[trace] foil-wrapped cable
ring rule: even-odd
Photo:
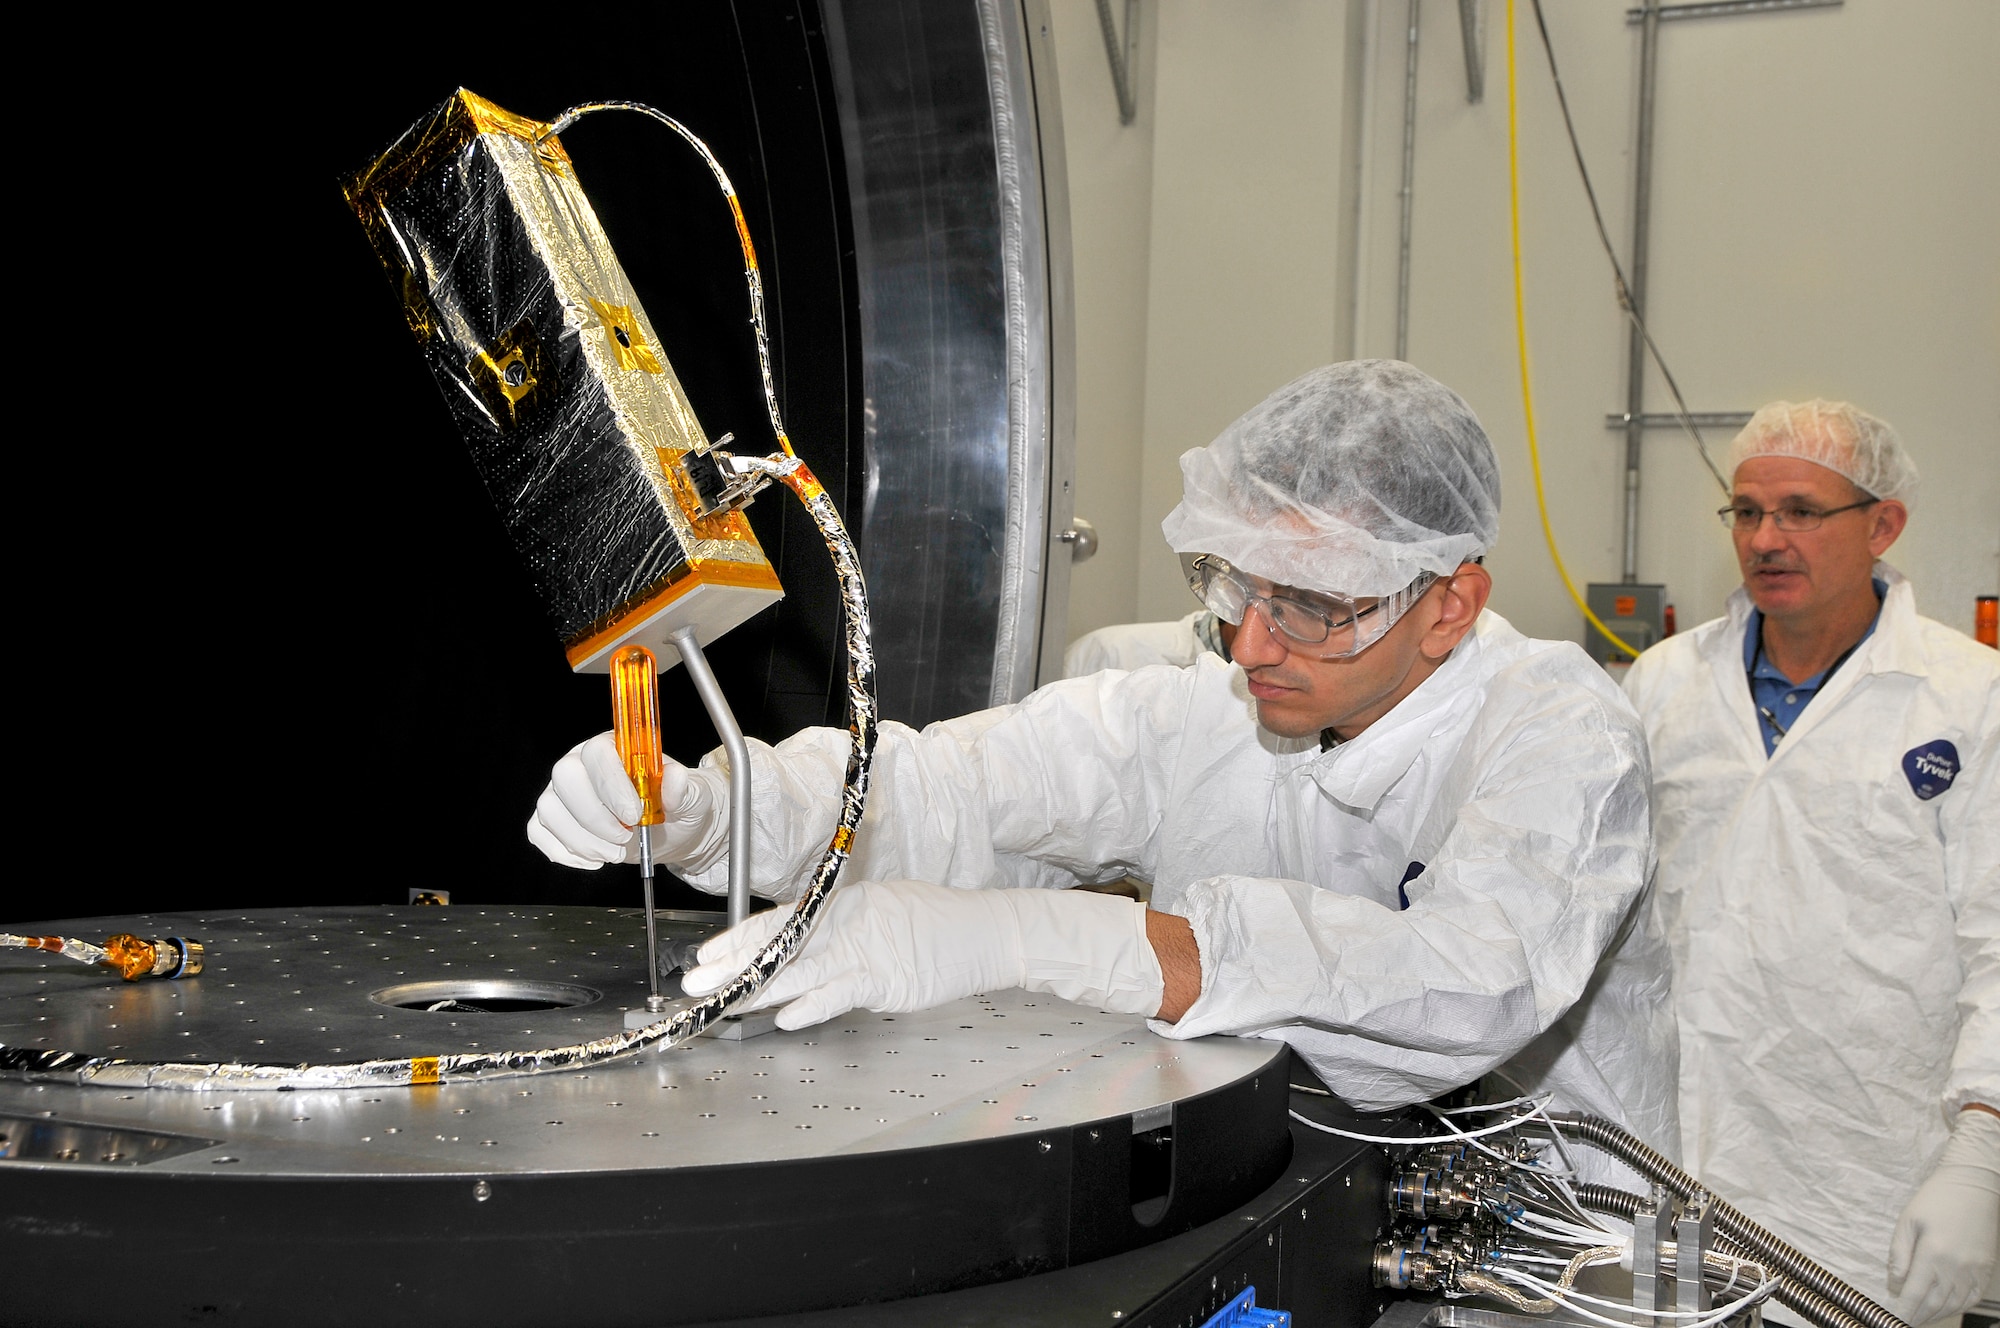
[[[787,457],[794,455],[777,403],[770,357],[760,269],[738,195],[727,173],[704,141],[676,120],[651,106],[629,101],[607,101],[581,104],[563,112],[542,136],[543,141],[554,137],[588,114],[606,110],[632,111],[649,117],[669,127],[695,149],[713,174],[731,211],[744,260],[762,387],[770,420],[780,449]]]
[[[780,479],[798,497],[819,528],[835,564],[841,589],[847,640],[850,745],[840,817],[831,841],[790,919],[736,978],[714,993],[650,1025],[581,1044],[534,1051],[451,1054],[316,1065],[151,1062],[100,1057],[65,1051],[0,1046],[0,1070],[62,1079],[83,1085],[204,1090],[297,1090],[425,1085],[574,1069],[628,1054],[655,1044],[671,1046],[696,1036],[740,1001],[755,993],[788,962],[810,933],[836,883],[863,814],[877,730],[872,638],[860,558],[833,503],[813,473],[796,456],[737,460],[736,464]]]
[[[874,656],[865,582],[857,549],[825,488],[792,450],[777,402],[770,367],[759,272],[749,235],[732,184],[705,144],[673,119],[637,103],[595,103],[565,112],[550,133],[597,109],[631,109],[661,120],[692,144],[710,166],[731,205],[744,255],[766,403],[781,452],[768,458],[729,458],[734,466],[783,482],[805,506],[827,546],[839,580],[845,626],[850,747],[839,821],[809,885],[786,923],[738,976],[712,994],[652,1024],[582,1044],[525,1052],[468,1053],[315,1065],[147,1062],[0,1045],[0,1070],[62,1079],[84,1085],[205,1090],[294,1090],[422,1085],[567,1070],[623,1056],[655,1044],[672,1046],[696,1036],[735,1005],[761,989],[803,945],[836,884],[863,814],[877,732]]]
[[[113,934],[100,946],[71,937],[49,936],[26,936],[0,932],[0,948],[27,948],[57,954],[83,963],[113,968],[128,982],[150,977],[183,978],[199,975],[204,965],[204,948],[200,942],[182,936],[150,940],[128,933]]]
[[[1466,1294],[1477,1293],[1498,1298],[1527,1314],[1544,1315],[1554,1313],[1558,1302],[1545,1298],[1529,1298],[1519,1291],[1495,1279],[1473,1271],[1459,1275],[1458,1285]]]
[[[105,948],[75,938],[65,937],[37,937],[0,933],[0,948],[24,948],[41,950],[92,965],[109,963]]]

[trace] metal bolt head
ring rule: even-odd
[[[1038,1140],[1038,1148],[1041,1153],[1045,1154],[1051,1152],[1053,1145],[1049,1140]]]
[[[476,1183],[472,1190],[476,1202],[484,1202],[491,1198],[492,1188],[489,1182],[482,1179]]]

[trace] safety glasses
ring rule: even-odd
[[[1863,509],[1876,504],[1881,500],[1871,497],[1862,501],[1828,509],[1816,509],[1800,505],[1783,506],[1766,511],[1744,501],[1719,509],[1717,515],[1724,526],[1736,532],[1755,533],[1768,515],[1778,530],[1788,532],[1805,532],[1818,529],[1827,517],[1849,511]]]
[[[1434,573],[1421,573],[1408,587],[1378,599],[1352,599],[1339,595],[1274,587],[1260,578],[1252,577],[1213,554],[1182,554],[1182,561],[1191,591],[1213,613],[1230,624],[1240,626],[1251,603],[1257,604],[1271,633],[1289,646],[1307,647],[1303,653],[1323,659],[1352,657],[1378,641],[1437,579]]]

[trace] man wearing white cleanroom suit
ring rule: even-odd
[[[1652,743],[1659,855],[1658,907],[1674,950],[1682,1056],[1681,1114],[1687,1166],[1750,1214],[1919,1325],[1968,1309],[1992,1274],[2000,1232],[2000,966],[2000,655],[1916,613],[1911,584],[1879,558],[1902,530],[1915,472],[1889,426],[1842,403],[1778,403],[1760,410],[1733,446],[1730,524],[1745,582],[1722,617],[1647,650],[1625,679]]]
[[[1670,1153],[1678,1150],[1667,957],[1646,903],[1651,857],[1644,739],[1628,703],[1574,645],[1527,640],[1484,607],[1492,579],[1477,559],[1498,531],[1498,472],[1489,441],[1462,399],[1405,364],[1370,360],[1318,369],[1275,393],[1208,446],[1183,456],[1184,499],[1164,526],[1209,607],[1238,625],[1232,666],[1219,658],[1055,682],[1020,702],[915,730],[883,724],[866,814],[840,887],[807,945],[759,997],[796,1028],[858,1008],[903,1011],[1013,985],[1148,1016],[1166,1037],[1224,1033],[1286,1040],[1340,1097],[1363,1110],[1402,1107],[1501,1069],[1524,1088],[1617,1120]],[[796,896],[834,829],[847,735],[819,728],[756,752],[755,889],[778,900]],[[608,739],[598,737],[559,762],[529,834],[552,858],[580,866],[626,859],[638,804]],[[723,888],[726,779],[714,754],[695,772],[670,769],[663,856],[703,889]],[[763,913],[705,945],[686,990],[714,990],[776,929]],[[1064,887],[1130,875],[1154,882],[1152,905]]]

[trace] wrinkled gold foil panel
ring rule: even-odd
[[[653,350],[660,341],[575,177],[544,170],[529,139],[495,135],[485,145],[528,223],[528,236],[546,264],[587,361],[608,390],[623,429],[675,522],[692,559],[769,564],[742,514],[722,513],[695,530],[699,505],[676,465],[671,480],[661,458],[676,458],[690,449],[706,448],[708,440],[671,365]],[[621,327],[646,356],[643,362],[617,341],[613,327]]]
[[[678,459],[709,441],[560,144],[548,127],[460,89],[348,182],[346,194],[394,282],[407,319],[572,661],[581,667],[604,642],[676,604],[699,620],[706,640],[783,593],[769,562],[740,512],[703,516]],[[703,585],[728,593],[691,597]]]
[[[609,350],[624,370],[640,369],[656,375],[664,372],[662,362],[651,347],[647,345],[629,306],[614,306],[594,299],[589,302],[597,314],[605,335],[610,339]]]

